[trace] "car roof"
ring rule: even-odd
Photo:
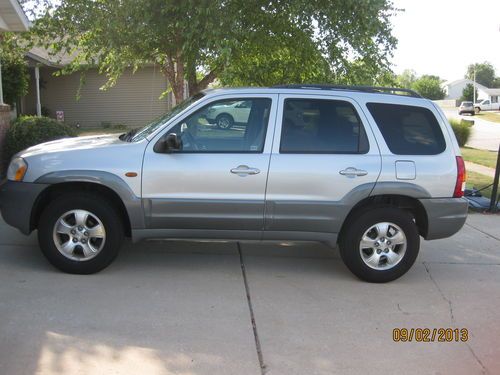
[[[408,104],[417,102],[421,104],[430,102],[430,100],[423,98],[418,94],[411,90],[396,88],[388,88],[365,86],[341,86],[319,85],[282,85],[284,86],[264,87],[233,87],[208,89],[203,91],[206,96],[231,95],[274,94],[324,95],[328,96],[345,97],[366,102],[378,102]],[[404,94],[395,93],[400,92]]]

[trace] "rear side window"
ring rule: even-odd
[[[354,107],[348,102],[335,100],[309,99],[286,99],[284,103],[280,153],[320,153],[347,154],[366,153],[368,149],[368,141],[359,117]]]
[[[446,145],[440,126],[432,112],[426,108],[421,107],[380,103],[368,103],[367,106],[371,114],[375,120],[390,150],[393,154],[404,155],[434,155],[445,151]]]

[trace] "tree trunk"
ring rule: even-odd
[[[184,100],[184,67],[182,62],[177,59],[175,61],[170,57],[168,57],[167,60],[162,69],[172,90],[174,97],[176,105]]]

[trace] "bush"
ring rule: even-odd
[[[53,119],[45,117],[27,116],[22,116],[17,119],[10,127],[7,132],[5,140],[4,155],[5,160],[9,160],[14,154],[27,148],[41,143],[68,137],[76,136],[75,130],[68,126]]]
[[[471,128],[474,123],[473,121],[468,121],[452,119],[449,119],[450,125],[451,123],[452,128],[457,140],[460,147],[462,147],[468,142],[471,132]]]

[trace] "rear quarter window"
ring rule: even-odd
[[[388,147],[393,154],[404,155],[435,155],[444,151],[446,147],[446,143],[439,124],[434,115],[429,109],[423,107],[380,103],[367,103],[367,107],[375,121],[383,136]]]

